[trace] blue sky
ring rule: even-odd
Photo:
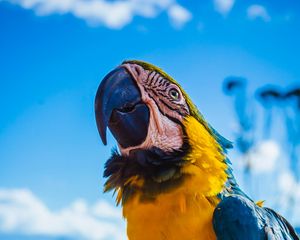
[[[300,75],[299,61],[300,49],[300,4],[295,1],[267,1],[211,0],[207,1],[141,0],[112,1],[104,0],[61,0],[0,0],[0,107],[1,111],[0,126],[0,236],[33,239],[39,236],[62,239],[93,238],[104,239],[121,238],[124,226],[118,219],[119,210],[111,209],[110,214],[104,214],[107,204],[114,205],[111,194],[102,194],[102,186],[105,181],[102,177],[103,165],[115,143],[110,135],[107,148],[102,145],[96,129],[93,106],[94,96],[99,83],[105,74],[126,59],[138,59],[151,62],[163,68],[182,84],[206,118],[218,131],[229,139],[234,140],[234,126],[235,120],[230,99],[222,93],[222,81],[229,76],[242,76],[248,79],[249,93],[252,94],[259,87],[269,83],[285,87],[299,83]],[[97,230],[94,236],[85,233],[94,231],[87,226],[75,232],[78,223],[69,220],[83,215],[99,229],[98,224],[109,224],[111,231]],[[260,184],[263,178],[268,185],[281,176],[281,168],[286,169],[286,162],[276,162],[277,166],[263,175],[257,173],[255,184]],[[46,225],[57,221],[71,227],[63,229],[38,227],[28,219],[38,219],[47,212]],[[274,193],[261,187],[252,191],[253,195],[267,200],[271,206],[278,206],[279,202],[274,200]],[[281,143],[283,122],[278,119],[278,126],[273,130],[274,142]],[[232,161],[239,177],[238,154],[232,151]],[[298,188],[300,201],[300,187],[290,179],[288,175],[284,175],[290,185]],[[34,204],[43,204],[40,212],[29,211]],[[291,216],[293,223],[300,224],[300,219]],[[15,212],[24,212],[27,217],[22,218]],[[285,209],[281,209],[286,215],[291,214]],[[70,212],[69,217],[64,216],[64,212]],[[120,228],[119,234],[111,233]],[[285,149],[280,149],[279,155],[284,153]],[[22,199],[29,199],[26,205]],[[263,110],[258,108],[258,114]],[[4,209],[10,209],[8,214]]]

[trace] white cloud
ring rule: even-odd
[[[115,29],[119,29],[125,26],[131,22],[135,16],[139,16],[147,18],[153,18],[164,11],[168,12],[172,22],[181,25],[187,22],[191,17],[191,13],[187,10],[175,2],[175,0],[119,0],[115,1],[103,0],[0,0],[1,1],[7,1],[20,6],[26,9],[31,9],[35,11],[37,15],[43,16],[57,13],[62,14],[70,13],[76,17],[84,20],[93,25],[103,25],[109,28]]]
[[[262,173],[271,172],[274,170],[276,163],[279,159],[281,150],[280,151],[280,146],[274,141],[268,140],[270,141],[266,141],[258,143],[245,157],[249,159],[252,170],[257,173]]]
[[[294,224],[299,225],[300,223],[300,207],[299,209],[300,201],[300,184],[292,173],[288,171],[284,171],[286,172],[282,172],[278,179],[278,185],[280,192],[280,206],[282,210],[287,212],[288,208],[289,209],[293,211],[289,213],[291,215],[291,219],[290,219]]]
[[[278,184],[279,188],[283,193],[288,194],[292,191],[294,191],[296,190],[298,185],[295,179],[295,177],[289,172],[288,171],[281,173],[281,175],[279,176],[279,180]],[[300,195],[299,196],[300,198]]]
[[[191,13],[181,6],[177,4],[174,4],[169,8],[168,13],[169,16],[171,21],[175,27],[180,28],[190,20],[191,20],[192,16]]]
[[[79,239],[110,239],[119,240],[124,239],[125,233],[124,226],[120,210],[103,201],[100,201],[90,207],[85,200],[81,199],[77,200],[65,208],[58,211],[50,211],[43,202],[39,199],[31,192],[25,189],[0,189],[0,231],[6,233],[14,233],[30,235],[39,235],[65,237],[69,237]]]
[[[268,12],[265,7],[264,7],[260,5],[252,5],[248,7],[247,11],[247,15],[250,20],[261,19],[267,22],[268,22],[272,19],[271,18]]]
[[[214,0],[214,2],[215,10],[224,15],[228,14],[230,12],[234,5],[235,1],[236,0]]]

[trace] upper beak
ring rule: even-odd
[[[150,114],[147,105],[142,102],[141,94],[139,89],[135,80],[125,68],[121,66],[110,72],[102,81],[98,89],[95,100],[95,112],[97,125],[102,141],[105,145],[107,144],[106,135],[106,128],[108,127],[120,145],[124,148],[132,146],[136,146],[142,143],[146,139],[148,131],[149,119]]]

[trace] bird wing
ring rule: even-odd
[[[268,208],[259,207],[252,201],[243,196],[237,195],[231,195],[223,198],[214,211],[213,220],[213,226],[218,240],[241,240],[239,239],[248,240],[299,240],[299,238],[290,224],[281,216],[274,211]]]

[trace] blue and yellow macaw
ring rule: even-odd
[[[106,162],[104,176],[108,178],[105,187],[105,191],[115,190],[117,203],[122,204],[124,216],[127,222],[127,234],[129,240],[182,240],[217,239],[222,240],[299,239],[291,225],[281,216],[272,210],[255,203],[240,189],[233,175],[229,160],[226,155],[227,149],[232,147],[231,143],[220,135],[206,122],[189,97],[174,79],[157,67],[143,61],[125,61],[103,79],[97,92],[95,103],[96,121],[102,141],[106,145],[106,132],[107,126],[117,141],[119,150],[114,150],[110,159]]]

